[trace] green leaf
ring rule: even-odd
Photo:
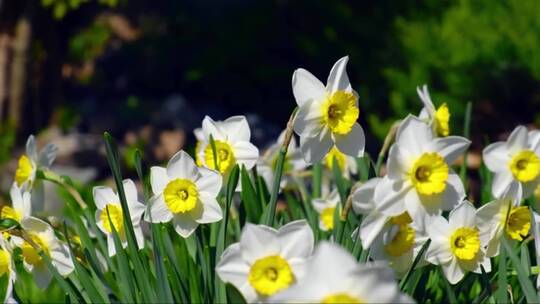
[[[422,245],[421,249],[415,258],[412,265],[411,266],[404,277],[400,282],[400,289],[403,291],[412,273],[413,271],[414,273],[415,268],[418,264],[429,247],[431,240],[429,239]]]
[[[244,298],[241,293],[237,290],[235,286],[231,284],[226,284],[226,287],[228,299],[229,303],[241,304],[245,304],[246,302]]]
[[[261,212],[261,203],[258,195],[254,188],[248,173],[244,166],[242,164],[241,175],[241,181],[242,189],[241,193],[242,201],[242,205],[246,212],[247,217],[250,222],[256,222],[260,218]]]
[[[527,270],[525,270],[519,258],[512,249],[505,235],[501,238],[501,250],[505,250],[508,255],[518,274],[518,279],[522,290],[526,298],[528,303],[534,303],[539,302],[538,297],[531,281],[528,276]]]
[[[468,102],[466,107],[464,124],[463,131],[464,129],[463,137],[468,138],[470,137],[470,127],[471,121],[472,107],[472,103]],[[467,153],[465,153],[464,156],[463,161],[460,168],[460,176],[463,183],[465,186],[467,183]]]

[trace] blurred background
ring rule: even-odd
[[[244,113],[249,119],[254,143],[262,148],[277,137],[295,105],[290,83],[293,71],[299,67],[307,68],[324,82],[333,63],[344,55],[350,55],[349,76],[360,97],[360,121],[368,133],[367,150],[374,155],[391,124],[408,113],[418,113],[422,107],[415,88],[427,83],[436,106],[446,102],[451,110],[451,134],[461,134],[465,105],[470,100],[473,105],[472,132],[473,143],[472,151],[478,155],[485,143],[503,137],[518,124],[540,127],[540,1],[530,0],[421,1],[403,0],[398,1],[238,0],[0,0],[0,167],[9,176],[1,182],[8,186],[17,163],[13,156],[21,153],[28,134],[37,134],[39,143],[53,142],[60,147],[57,165],[80,180],[99,178],[108,175],[102,140],[103,131],[110,131],[121,144],[126,167],[130,168],[134,149],[141,148],[148,163],[163,162],[180,148],[194,149],[193,131],[207,114],[217,120]]]

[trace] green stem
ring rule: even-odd
[[[82,209],[86,209],[87,205],[77,190],[72,186],[66,182],[64,178],[49,170],[42,170],[41,173],[41,177],[45,180],[52,182],[64,188],[74,199],[79,205]]]
[[[395,122],[394,122],[385,138],[383,145],[378,155],[377,161],[375,167],[375,172],[376,176],[380,176],[380,171],[386,154],[394,140],[397,132],[399,128],[401,121],[399,120]]]
[[[464,129],[463,136],[467,139],[470,135],[470,128],[472,109],[472,103],[468,101],[466,108],[464,124]],[[463,183],[466,183],[467,165],[467,153],[464,153],[464,156],[462,164],[460,168],[460,176]]]

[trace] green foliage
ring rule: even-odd
[[[63,19],[69,11],[73,11],[78,9],[82,5],[93,0],[41,0],[41,5],[44,7],[51,8],[53,17],[58,20]],[[114,7],[118,5],[118,0],[96,0],[99,4],[111,7]]]

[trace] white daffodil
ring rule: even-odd
[[[335,209],[340,201],[340,197],[336,188],[328,195],[324,198],[314,199],[312,201],[313,206],[319,215],[319,228],[324,231],[328,231],[333,229],[334,225],[334,217]]]
[[[15,181],[18,187],[26,187],[31,188],[35,179],[36,173],[38,168],[49,168],[56,157],[57,147],[52,144],[47,144],[38,154],[34,136],[31,134],[26,143],[26,154],[21,155],[18,161],[18,167],[15,173]]]
[[[257,163],[257,173],[263,178],[270,189],[273,189],[274,176],[280,151],[285,137],[285,131],[283,131],[278,138],[277,142],[271,145],[260,158]],[[283,168],[283,176],[280,183],[280,187],[281,189],[292,183],[295,173],[304,169],[308,166],[303,159],[301,151],[298,148],[296,141],[293,136],[289,144]]]
[[[169,161],[166,168],[155,166],[151,168],[150,177],[151,185],[154,196],[150,200],[150,213],[145,213],[145,220],[154,223],[171,221],[177,233],[186,238],[190,236],[200,224],[217,222],[222,219],[222,210],[216,199],[222,186],[222,178],[218,172],[202,167],[197,167],[194,160],[185,151],[179,151]]]
[[[348,178],[352,174],[357,174],[357,166],[356,159],[343,153],[335,146],[330,149],[330,150],[324,158],[323,162],[326,168],[331,171],[333,170],[334,162],[335,160],[343,175]]]
[[[113,226],[116,231],[124,249],[128,244],[126,230],[124,224],[124,217],[119,196],[110,187],[102,186],[98,186],[93,188],[94,201],[97,208],[95,216],[97,225],[102,232],[107,235],[108,251],[109,256],[116,255],[116,250],[113,235]],[[140,223],[142,215],[145,210],[145,205],[139,201],[136,186],[132,180],[128,179],[123,181],[123,186],[134,232],[137,243],[139,248],[144,247],[144,239]]]
[[[12,295],[13,289],[13,284],[16,279],[16,270],[14,262],[12,253],[13,249],[10,243],[6,240],[4,238],[3,234],[0,234],[0,282],[5,282],[5,286],[2,284],[1,288],[5,288],[4,303],[15,303]],[[5,276],[6,280],[3,280]]]
[[[533,217],[533,231],[535,247],[537,266],[538,267],[540,267],[540,216],[536,212],[532,211]],[[536,284],[536,288],[539,289],[540,287],[540,275],[538,275],[537,278]]]
[[[31,196],[30,192],[25,191],[18,187],[14,182],[10,190],[10,194],[12,206],[2,206],[0,214],[0,218],[10,218],[19,222],[26,218],[30,217],[31,213]]]
[[[198,141],[196,149],[196,154],[197,164],[213,170],[219,171],[223,176],[227,176],[236,164],[245,166],[247,170],[251,169],[257,162],[259,155],[258,149],[250,142],[251,132],[247,121],[244,116],[234,116],[229,118],[224,121],[215,121],[207,116],[203,119],[202,126],[202,130],[195,132]],[[214,141],[215,151],[213,149],[210,139],[211,135]]]
[[[423,85],[421,90],[418,86],[417,88],[417,92],[420,98],[424,105],[419,115],[419,118],[428,122],[428,124],[432,129],[434,133],[438,136],[448,136],[450,132],[449,124],[450,116],[451,116],[448,107],[446,103],[443,103],[440,107],[436,109],[431,99],[430,95],[428,91],[427,85]]]
[[[521,242],[529,233],[531,226],[531,216],[529,207],[525,206],[519,206],[519,199],[516,199],[517,186],[515,185],[500,198],[486,204],[477,210],[477,214],[478,226],[482,235],[489,240],[486,252],[487,257],[492,257],[499,254],[500,240],[506,230],[506,235],[510,238]]]
[[[393,271],[385,265],[377,263],[365,264],[358,264],[357,260],[344,249],[337,245],[324,241],[318,245],[313,256],[308,263],[305,276],[290,288],[279,293],[269,299],[268,303],[414,303],[414,300],[400,291],[394,277]]]
[[[308,71],[304,69],[298,69],[293,73],[292,84],[293,93],[299,108],[294,123],[294,130],[300,137],[301,148],[305,160],[309,163],[320,162],[335,144],[342,153],[355,157],[363,156],[365,145],[365,137],[363,129],[357,122],[359,116],[358,95],[351,87],[346,70],[348,55],[338,60],[331,69],[326,86]]]
[[[357,188],[354,192],[352,198],[353,209],[356,213],[365,215],[362,221],[359,229],[360,233],[359,237],[362,243],[362,248],[370,248],[370,256],[376,260],[387,260],[389,264],[396,272],[400,276],[406,273],[412,264],[416,256],[427,239],[422,230],[414,223],[407,212],[402,213],[401,215],[390,217],[379,211],[377,207],[377,202],[373,200],[375,188],[381,180],[380,178],[373,178]]]
[[[21,222],[21,226],[26,232],[34,243],[47,255],[49,256],[53,265],[61,276],[67,276],[75,269],[67,245],[56,238],[53,228],[45,222],[37,218],[30,217],[25,219]],[[52,279],[52,275],[49,271],[45,262],[39,254],[39,250],[35,249],[30,243],[23,239],[18,237],[12,236],[12,240],[16,246],[21,248],[25,269],[33,274],[36,285],[43,289],[47,287]]]
[[[497,142],[489,145],[483,151],[483,159],[488,169],[494,173],[492,188],[492,195],[498,198],[513,184],[517,185],[519,189],[518,198],[525,198],[531,195],[540,182],[540,140],[537,131],[528,132],[524,126],[518,126],[513,131],[508,138],[506,142]]]
[[[480,233],[476,216],[476,210],[470,202],[464,201],[451,211],[448,221],[441,216],[435,218],[427,231],[431,240],[431,243],[426,253],[426,260],[431,263],[436,265],[440,265],[446,278],[451,284],[455,284],[463,278],[466,272],[471,271],[477,273],[481,273],[481,266],[483,266],[486,272],[491,272],[491,266],[490,259],[485,254],[485,249],[488,240]]]
[[[250,303],[264,300],[278,292],[287,288],[302,278],[306,261],[312,254],[314,243],[314,238],[312,230],[305,220],[299,220],[284,225],[279,230],[266,226],[247,223],[242,232],[240,242],[232,244],[224,251],[216,268],[217,273],[222,281],[233,284],[243,295],[246,301]]]
[[[407,211],[414,221],[423,227],[430,218],[436,217],[441,214],[442,210],[450,210],[465,197],[464,187],[458,175],[449,166],[466,150],[471,142],[465,138],[457,136],[452,136],[435,138],[427,125],[417,118],[409,115],[401,124],[396,135],[396,141],[390,149],[387,166],[388,174],[380,181],[375,190],[375,200],[378,204],[378,209],[389,216],[397,216]]]

